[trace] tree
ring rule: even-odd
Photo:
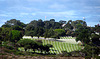
[[[64,27],[65,30],[72,30],[73,28],[73,26],[68,22]]]
[[[86,27],[87,25],[85,21],[79,20],[75,20],[77,21],[72,21],[71,24],[75,30],[78,29],[78,25],[80,27],[79,25],[83,26],[81,27]]]
[[[55,22],[55,19],[50,19],[51,22]]]
[[[10,38],[10,40],[8,41],[15,42],[19,41],[22,37],[22,35],[20,31],[16,30],[12,30],[9,34]]]
[[[73,31],[69,30],[67,30],[66,35],[68,36],[72,36],[73,35]]]
[[[58,23],[60,22],[55,22],[54,30],[55,29],[61,29],[62,28],[62,24]]]
[[[12,30],[16,30],[20,31],[22,35],[25,35],[25,30],[21,27],[17,25],[16,25],[12,27],[11,26]]]
[[[46,29],[44,35],[45,38],[49,37],[47,38],[52,37],[54,36],[54,31],[51,27],[50,29]]]
[[[83,50],[81,51],[86,54],[84,55],[89,58],[93,57],[94,59],[94,57],[99,55],[100,51],[100,48],[96,46],[91,43],[85,45]]]
[[[61,29],[55,29],[54,31],[56,36],[57,36],[58,39],[59,37],[60,36],[64,36],[65,34],[65,30]]]
[[[24,39],[17,42],[17,43],[19,47],[24,47],[25,51],[27,51],[27,49],[33,49],[34,53],[36,48],[37,50],[39,46],[36,41],[35,41],[28,39]]]
[[[40,18],[38,21],[38,27],[44,27],[44,23]]]
[[[45,38],[49,37],[48,32],[49,34],[48,29],[46,29],[44,35]]]
[[[52,47],[54,46],[50,44],[44,45],[39,41],[36,41],[28,39],[22,39],[24,40],[19,40],[17,43],[18,46],[20,47],[24,47],[25,51],[27,51],[27,49],[33,49],[34,53],[36,49],[37,50],[41,51],[42,54],[42,51],[45,51],[45,53],[50,51],[50,47]]]
[[[94,34],[92,34],[91,36],[92,44],[93,42],[96,46],[100,46],[100,35]]]
[[[11,32],[9,31],[13,29],[9,28],[6,28],[2,27],[0,33],[1,40],[0,38],[0,40],[3,41],[8,41],[10,38],[9,33]]]
[[[21,27],[25,27],[26,25],[23,23],[19,21],[21,20],[12,19],[10,20],[4,23],[6,24],[2,25],[2,27],[9,27],[16,26],[17,25]]]
[[[45,23],[44,28],[46,29],[50,29],[52,26],[50,22],[51,21],[44,21],[44,25]]]
[[[33,38],[34,35],[35,37],[34,31],[28,31],[25,35],[27,36],[31,36]]]
[[[39,36],[43,36],[44,30],[42,27],[39,27],[38,33],[37,37],[39,34]]]
[[[82,29],[78,31],[81,31],[77,33],[79,33],[77,37],[76,36],[76,41],[81,41],[84,45],[84,43],[88,44],[90,42],[90,38],[91,34],[88,29]]]
[[[96,25],[95,24],[94,31],[99,33],[100,35],[100,26]]]
[[[50,47],[53,47],[53,45],[49,44],[45,45],[44,45],[42,49],[44,49],[42,50],[46,52],[44,53],[48,53],[50,51]]]
[[[0,28],[0,45],[2,42],[2,35],[1,34],[2,28]]]
[[[28,24],[25,29],[26,33],[28,31],[34,30],[34,26],[32,24]]]
[[[59,23],[61,24],[65,24],[67,22],[63,20],[60,20]]]
[[[18,31],[25,30],[23,28],[17,25],[16,25],[11,28],[14,30],[20,30]]]
[[[48,31],[48,37],[53,37],[54,35],[55,34],[53,29],[51,27]]]

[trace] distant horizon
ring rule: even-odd
[[[32,21],[34,20],[32,20],[29,22],[27,22],[25,23],[23,21],[20,20],[20,22],[22,22],[25,24],[26,24],[30,23]],[[43,21],[50,21],[50,19],[46,19],[46,20],[41,19]],[[57,19],[52,18],[50,18],[55,20],[56,21],[54,22],[59,22],[61,20],[57,21],[56,20]],[[0,27],[5,24],[5,22],[10,21],[8,20],[4,22],[1,26],[0,24]],[[88,24],[86,21],[87,20],[81,20],[86,22],[87,26],[89,26]],[[97,24],[95,24],[94,26],[90,26],[90,27],[95,27],[95,26],[96,25],[97,25],[99,24],[100,26],[99,22],[98,24]],[[66,21],[66,23],[70,20],[64,20],[62,21]],[[35,19],[33,19],[38,21],[40,19]],[[73,20],[71,21],[75,21],[77,20]],[[15,19],[18,20],[19,20],[19,19]],[[80,20],[79,18],[78,20]],[[11,20],[11,19],[10,18],[10,20]]]

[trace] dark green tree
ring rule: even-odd
[[[21,27],[25,27],[26,25],[23,23],[19,21],[21,20],[12,19],[10,20],[4,23],[6,24],[2,25],[2,27],[9,27],[16,26],[17,25]]]
[[[39,44],[35,41],[28,39],[24,39],[17,42],[17,43],[19,47],[24,47],[25,51],[27,51],[27,49],[33,49],[34,53],[36,48],[37,50],[39,48]],[[41,44],[41,43],[40,42],[40,44]]]
[[[50,19],[51,22],[55,22],[55,19]]]
[[[34,37],[35,35],[34,31],[29,31],[24,35],[29,36],[31,36],[33,39],[33,35]]]
[[[44,35],[45,38],[48,38],[49,37],[48,32],[49,34],[48,29],[46,29]]]
[[[0,33],[1,40],[0,38],[0,40],[3,41],[8,41],[10,38],[9,34],[12,29],[8,28],[6,28],[2,27]]]
[[[78,25],[80,28],[80,26],[85,27],[87,26],[86,22],[81,20],[75,20],[77,21],[72,21],[71,24],[75,30],[78,29]]]
[[[45,23],[44,28],[46,29],[50,29],[52,27],[52,23],[51,25],[50,21],[44,21],[44,25]]]
[[[63,20],[60,20],[59,23],[61,24],[65,24],[67,22]]]
[[[98,56],[100,52],[100,48],[91,43],[90,42],[87,46],[87,44],[85,45],[83,50],[81,51],[86,54],[85,55],[85,56],[91,59],[91,58],[95,58],[95,56]]]
[[[77,37],[76,36],[76,41],[81,41],[84,45],[84,43],[88,44],[90,42],[90,38],[91,34],[88,29],[82,29],[78,31],[81,31],[77,33],[79,33]]]
[[[60,36],[65,36],[65,30],[61,29],[55,29],[54,31],[56,38],[60,38]]]
[[[9,41],[14,42],[15,42],[19,41],[22,37],[22,35],[20,31],[16,30],[12,30],[9,34],[10,37]]]

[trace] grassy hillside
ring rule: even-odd
[[[45,40],[43,39],[42,38],[43,45],[48,44],[52,44],[53,46],[53,48],[50,48],[50,53],[55,53],[58,54],[63,52],[61,51],[65,51],[69,52],[74,51],[81,50],[82,47],[80,45],[76,44],[72,44],[64,42],[55,41]],[[35,51],[38,53],[40,53],[40,51]],[[38,40],[38,39],[31,39],[34,40]],[[19,50],[24,50],[22,48]],[[40,40],[41,40],[40,38],[39,41]]]

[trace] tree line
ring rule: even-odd
[[[42,36],[46,37],[44,38],[48,37],[59,38],[61,36],[75,36],[75,35],[74,31],[79,28],[82,27],[86,27],[87,25],[85,21],[81,20],[72,21],[72,20],[67,21],[61,20],[58,22],[55,21],[55,19],[51,19],[47,21],[42,21],[41,19],[37,20],[34,20],[27,24],[25,24],[22,22],[19,21],[21,20],[12,19],[10,20],[6,22],[4,22],[6,23],[2,25],[2,27],[7,28],[12,28],[14,30],[18,30],[22,32],[23,34],[24,35],[33,37],[34,36],[39,36],[37,37]]]
[[[92,53],[94,53],[94,56],[96,56],[100,53],[99,49],[100,51],[100,39],[99,41],[100,37],[100,26],[99,25],[95,25],[95,27],[88,27],[85,21],[81,20],[78,20],[74,21],[70,20],[66,22],[66,21],[61,20],[58,22],[57,22],[53,19],[51,19],[47,21],[42,21],[40,18],[37,22],[37,20],[34,20],[27,24],[25,24],[22,22],[19,21],[21,20],[19,20],[13,19],[9,20],[2,25],[2,27],[0,27],[0,44],[2,44],[2,41],[6,42],[4,41],[14,42],[14,45],[17,47],[18,46],[24,47],[26,51],[29,48],[34,50],[35,53],[35,50],[40,50],[41,52],[43,51],[48,52],[50,47],[52,47],[52,45],[43,45],[37,41],[34,41],[34,44],[33,42],[32,44],[33,41],[27,40],[24,41],[28,41],[26,43],[23,41],[25,40],[19,40],[25,35],[33,37],[33,36],[37,36],[39,38],[41,36],[46,38],[49,37],[56,38],[60,38],[60,36],[74,36],[76,37],[76,41],[80,41],[82,42],[84,46],[84,50],[81,52],[85,53],[86,56],[92,57]],[[44,50],[40,48],[42,47],[43,49],[43,47],[47,49],[48,50]],[[18,43],[17,46],[15,43]],[[98,33],[99,33],[99,34],[95,34]],[[33,48],[36,47],[38,48]],[[34,46],[31,46],[32,45]],[[90,48],[87,48],[88,47]],[[91,51],[92,50],[94,51]]]

